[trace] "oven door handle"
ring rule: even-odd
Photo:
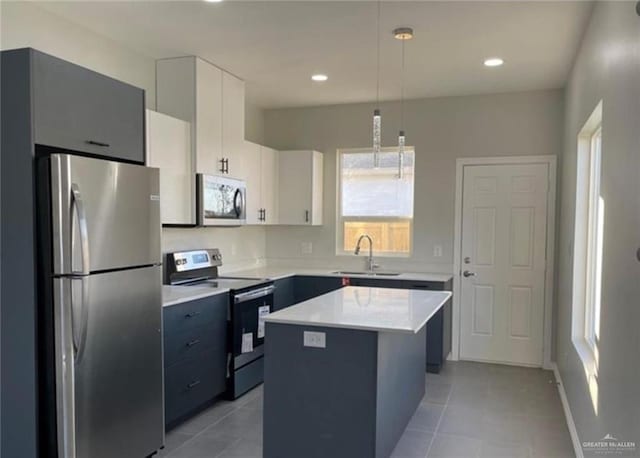
[[[234,295],[234,303],[236,304],[263,297],[269,295],[273,293],[275,289],[275,285],[272,285],[254,290],[249,291],[242,293]]]

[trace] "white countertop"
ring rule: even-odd
[[[364,274],[352,274],[336,273],[339,269],[316,269],[289,267],[278,267],[265,266],[246,270],[227,272],[225,271],[224,275],[231,276],[262,278],[276,280],[297,275],[304,276],[319,276],[334,277],[373,278],[381,280],[395,280],[424,281],[445,282],[453,278],[451,274],[437,273],[417,273],[405,272],[392,276]]]
[[[229,292],[229,288],[219,288],[190,286],[177,286],[163,285],[162,289],[163,307],[175,305],[181,303]]]
[[[266,322],[300,325],[317,326],[391,332],[417,333],[451,296],[451,292],[359,287],[345,287],[338,290],[328,293],[268,315]]]

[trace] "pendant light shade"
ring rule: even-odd
[[[394,37],[402,42],[402,52],[401,61],[402,65],[401,70],[401,124],[398,139],[398,179],[402,179],[404,174],[404,158],[405,144],[404,119],[404,81],[405,59],[405,41],[409,40],[413,38],[413,30],[408,27],[402,27],[396,29],[393,31]]]
[[[374,167],[379,167],[379,157],[381,150],[381,117],[379,109],[375,109],[373,116],[373,149]]]
[[[377,3],[377,22],[376,26],[377,42],[377,71],[376,100],[376,107],[373,114],[373,127],[372,132],[373,142],[373,159],[374,167],[378,169],[379,165],[381,148],[381,115],[379,107],[380,77],[380,11],[381,5],[379,0]]]
[[[405,139],[405,132],[400,129],[398,139],[398,178],[401,179],[403,178],[404,170],[404,161]]]

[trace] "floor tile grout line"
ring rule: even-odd
[[[450,384],[450,388],[442,410],[437,423],[426,453],[425,458],[428,457],[434,442],[439,430],[441,422],[448,407],[450,398],[453,390],[453,386],[454,385]],[[427,388],[428,390],[428,385]]]
[[[192,441],[197,437],[204,433],[205,430],[212,426],[217,424],[221,421],[229,416],[236,411],[240,409],[240,406],[234,406],[228,413],[224,415],[214,422],[210,424],[204,428],[199,432],[195,434],[190,438],[170,452],[168,458],[178,450],[182,448],[187,444]],[[240,441],[240,438],[236,439]]]

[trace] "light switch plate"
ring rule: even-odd
[[[326,333],[322,332],[318,332],[304,331],[303,343],[305,347],[326,348]]]
[[[443,253],[442,246],[440,245],[434,245],[433,254],[434,257],[442,257]]]

